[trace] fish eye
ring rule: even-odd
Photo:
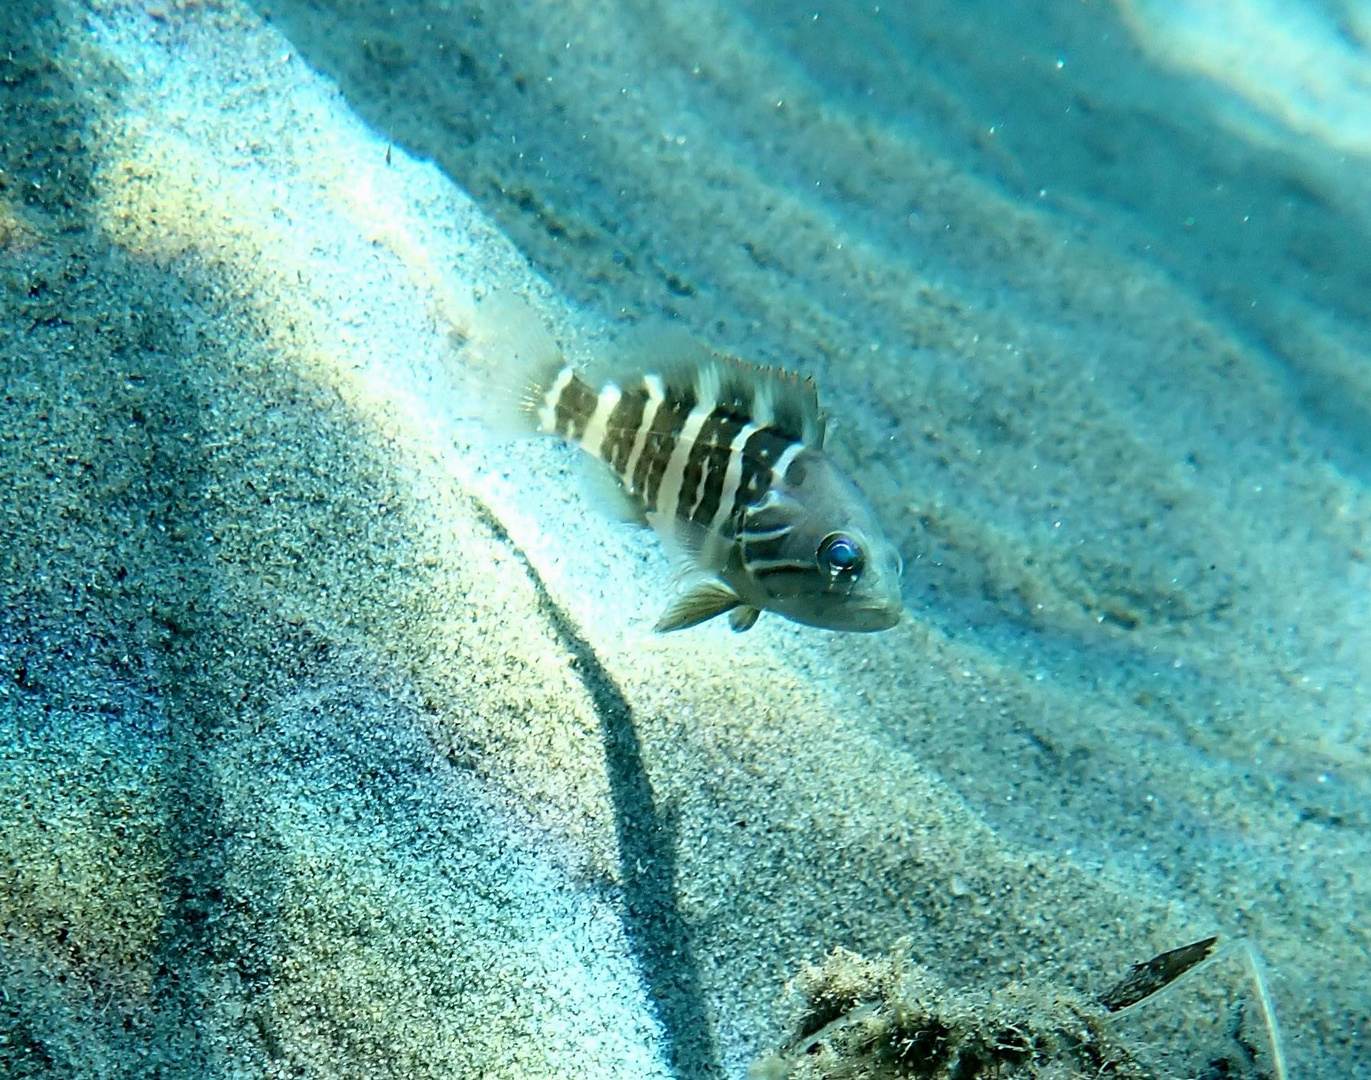
[[[858,543],[850,536],[840,533],[833,533],[824,538],[819,547],[816,554],[819,565],[833,577],[854,580],[860,575],[864,562],[864,556]]]

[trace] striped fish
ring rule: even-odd
[[[749,630],[764,609],[800,623],[836,630],[875,631],[891,627],[901,618],[900,559],[861,493],[824,452],[825,424],[813,382],[776,369],[763,369],[695,347],[675,350],[681,355],[625,377],[596,384],[560,357],[548,340],[522,359],[534,365],[532,376],[522,381],[521,408],[541,432],[556,435],[598,458],[611,471],[634,508],[686,562],[693,582],[668,607],[654,628],[662,632],[690,627],[727,612],[734,631]]]

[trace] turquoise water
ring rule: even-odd
[[[1263,956],[1291,1077],[1371,1077],[1371,493],[1371,9],[1361,3],[653,3],[648,1],[178,4],[31,2],[0,21],[0,345],[7,491],[0,711],[0,1070],[15,1076],[732,1076],[786,1047],[788,1076],[840,1076],[853,1041],[797,1051],[807,967],[839,947],[870,958],[842,1007],[920,991],[949,1016],[1013,1019],[1046,1038],[1040,1056],[999,1063],[1004,1075],[1046,1075],[1063,1008],[1087,1010],[1133,963],[1215,933]],[[831,635],[764,618],[748,635],[712,626],[660,639],[647,632],[670,595],[671,569],[656,542],[603,514],[566,449],[489,431],[479,295],[524,294],[573,360],[629,351],[638,324],[669,319],[718,349],[814,375],[834,427],[831,450],[867,493],[905,562],[905,622],[881,635]],[[1145,1009],[1101,1027],[1144,1076],[1276,1076],[1250,973],[1233,952]]]

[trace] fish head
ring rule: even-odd
[[[806,625],[845,631],[876,631],[890,628],[900,620],[903,608],[900,586],[902,563],[899,553],[882,532],[873,510],[852,481],[819,450],[804,450],[787,469],[784,481],[744,514],[738,545],[741,594],[752,604]]]

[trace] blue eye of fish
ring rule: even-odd
[[[817,554],[818,562],[834,576],[854,579],[860,574],[864,561],[861,549],[854,539],[844,534],[834,533],[826,537],[820,545]]]

